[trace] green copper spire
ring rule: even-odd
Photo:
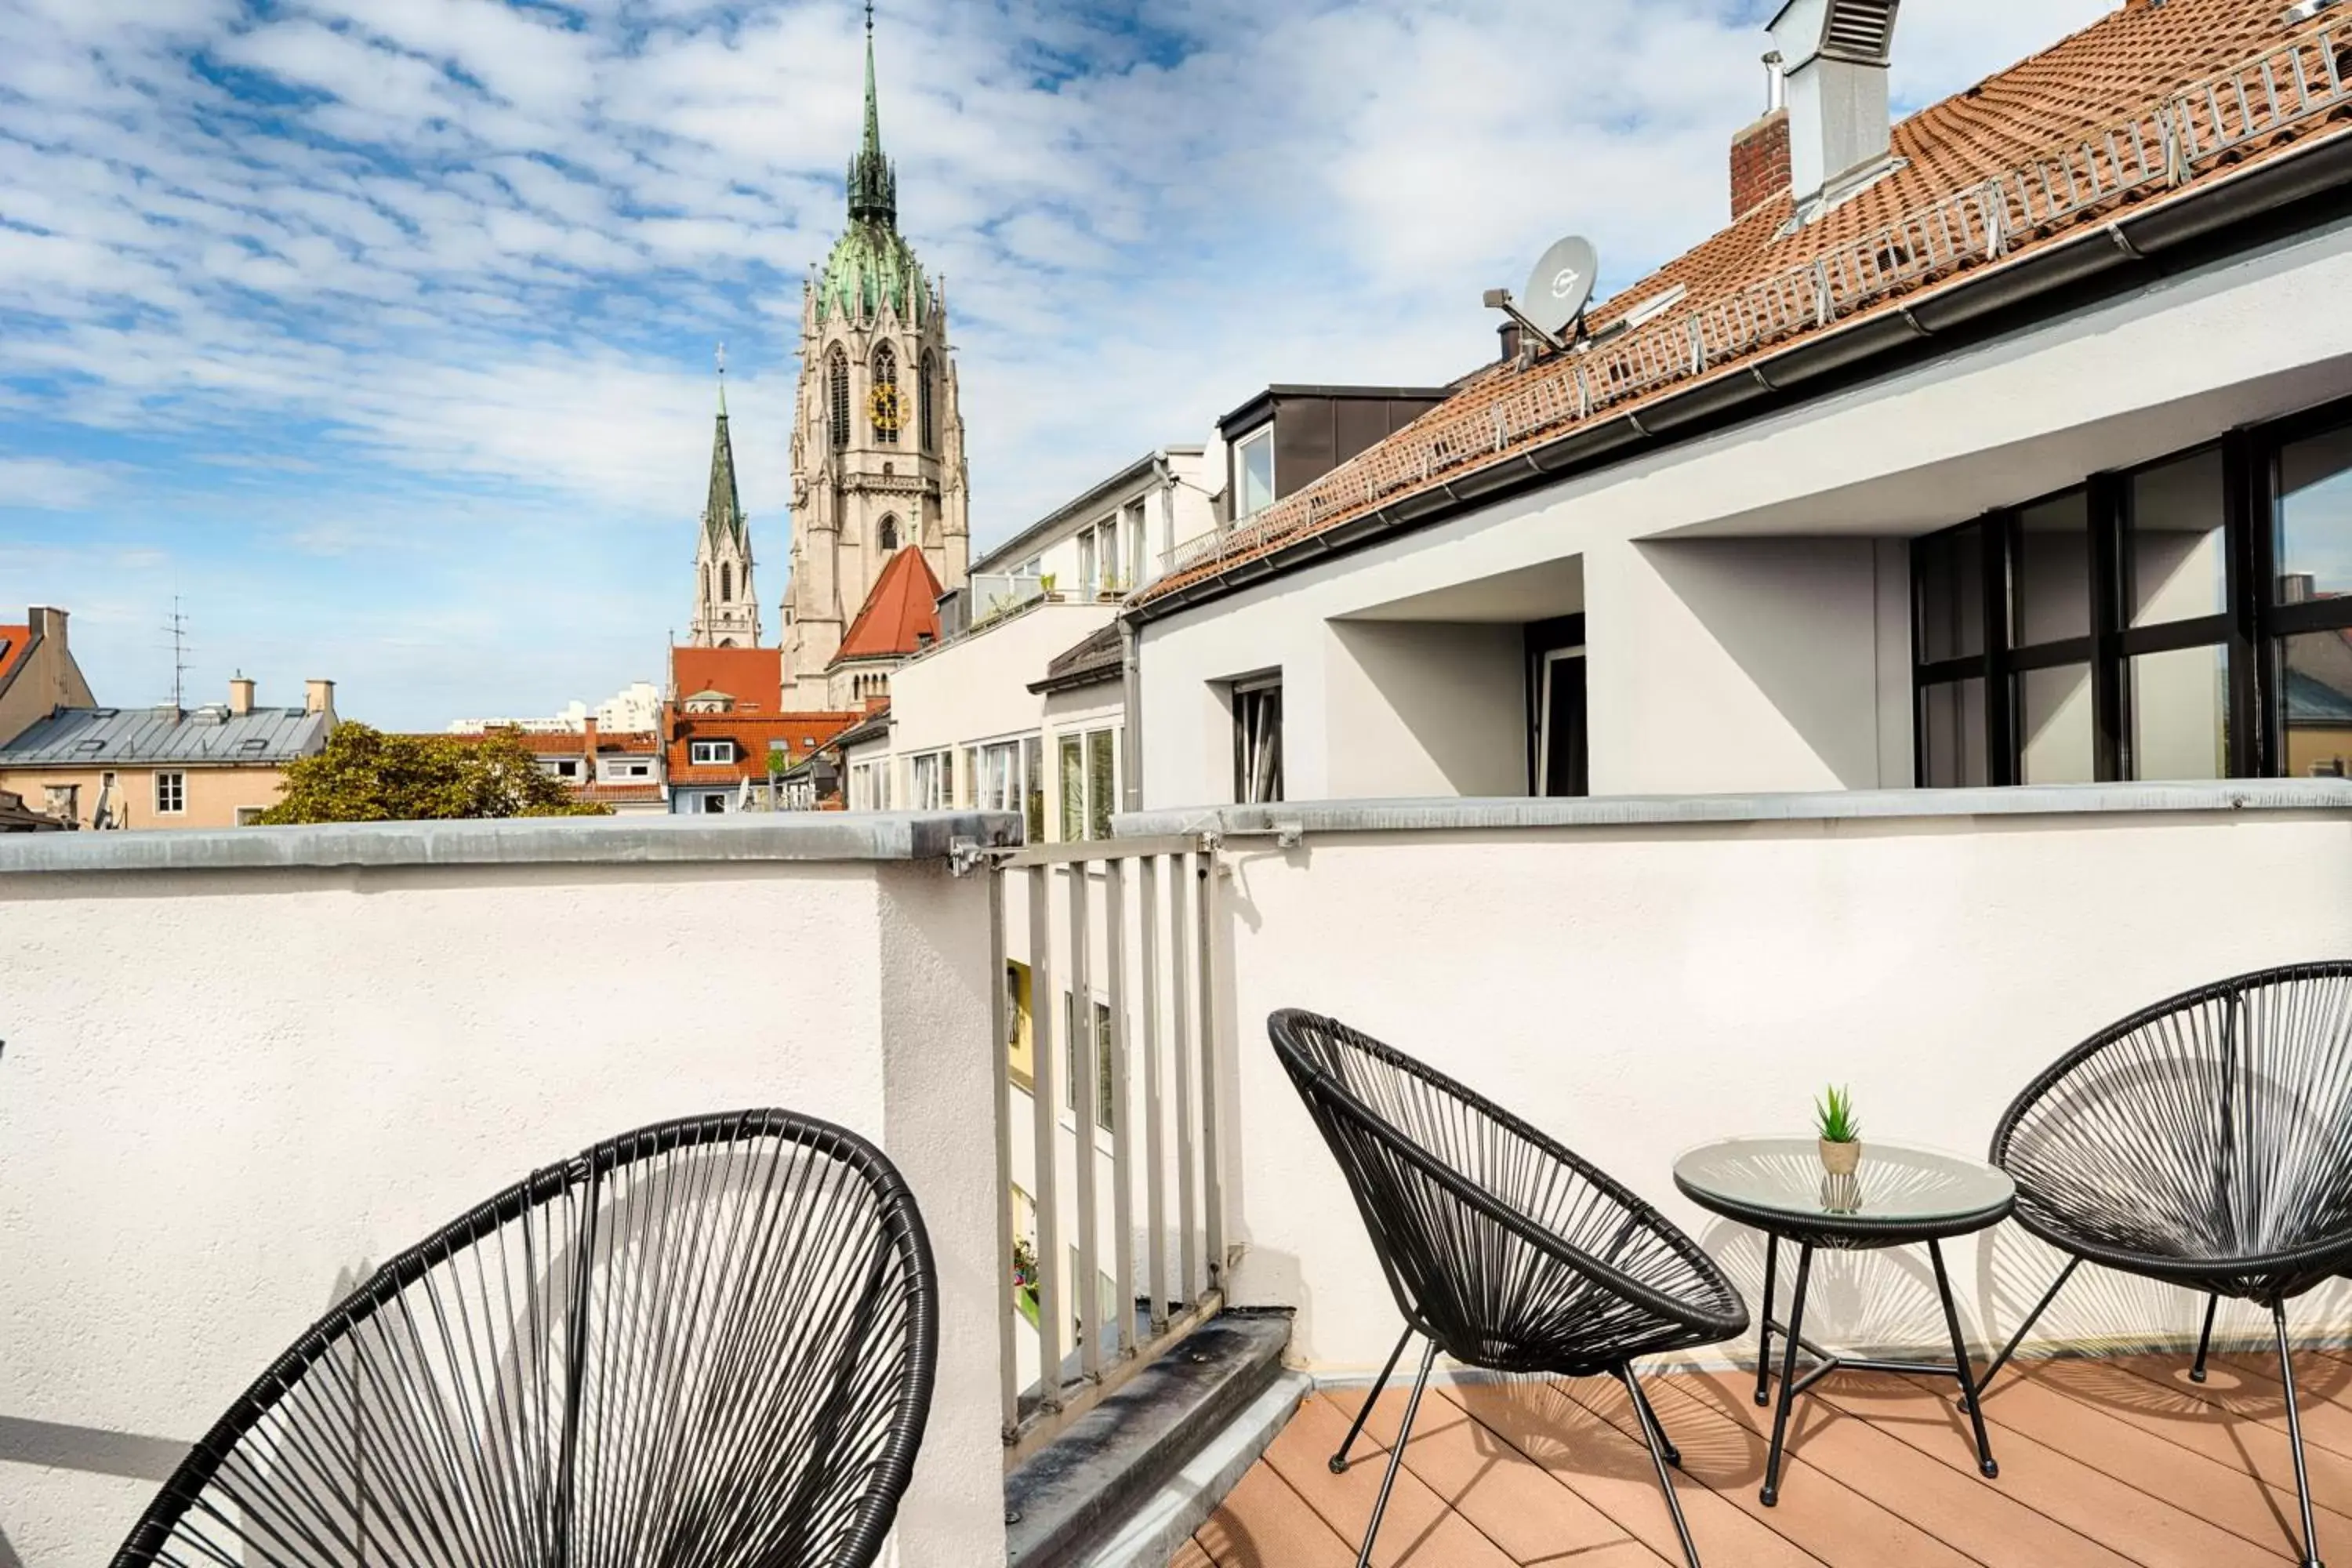
[[[703,524],[714,540],[729,539],[740,545],[744,542],[748,523],[740,504],[724,396],[724,345],[719,349],[719,408],[716,419],[714,444]]]
[[[866,8],[866,51],[863,140],[860,152],[850,165],[848,179],[848,213],[853,221],[896,225],[896,174],[881,148],[875,60],[873,5],[869,0]]]

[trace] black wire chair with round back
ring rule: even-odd
[[[1339,1472],[1406,1345],[1416,1332],[1428,1341],[1357,1563],[1367,1564],[1437,1352],[1465,1365],[1507,1373],[1617,1378],[1627,1391],[1688,1562],[1699,1562],[1667,1468],[1681,1462],[1632,1369],[1636,1359],[1717,1342],[1744,1333],[1748,1317],[1737,1290],[1704,1250],[1635,1194],[1517,1118],[1419,1061],[1327,1017],[1285,1009],[1268,1018],[1274,1048],[1344,1172],[1406,1326],[1330,1465]]]
[[[120,1549],[115,1568],[168,1563],[287,1568],[631,1568],[659,1562],[730,1568],[856,1568],[875,1563],[898,1511],[927,1423],[937,1355],[937,1281],[929,1242],[910,1191],[882,1152],[840,1127],[772,1109],[671,1121],[615,1137],[510,1187],[384,1266],[282,1354],[197,1443]]]
[[[2270,1310],[2301,1505],[2303,1563],[2319,1562],[2287,1331],[2286,1303],[2352,1267],[2352,963],[2327,962],[2264,970],[2206,985],[2150,1006],[2094,1035],[2031,1083],[2001,1116],[1989,1156],[2016,1181],[2015,1218],[2027,1231],[2069,1255],[2067,1263],[1979,1383],[1985,1387],[2084,1261],[2209,1295],[2192,1378],[2203,1381],[2215,1306],[2223,1296],[2250,1301]]]

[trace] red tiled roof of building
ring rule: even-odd
[[[772,746],[781,745],[795,764],[864,717],[860,712],[826,710],[747,715],[740,713],[692,713],[673,710],[667,749],[667,779],[672,785],[702,786],[736,784],[746,778],[763,779],[767,776],[767,758]],[[734,759],[725,764],[692,763],[692,742],[724,740],[734,742]]]
[[[530,731],[503,727],[493,727],[484,731],[447,733],[428,738],[478,742],[494,736],[513,739],[539,757],[583,754],[589,738],[586,731]],[[660,734],[651,731],[596,731],[596,752],[654,755],[663,750]]]
[[[33,629],[28,624],[0,625],[0,682],[5,682],[7,678],[23,660],[31,647]]]
[[[733,699],[738,711],[776,713],[782,707],[782,652],[774,647],[673,647],[671,678],[674,695],[681,700],[709,689],[723,692]]]
[[[2336,131],[2352,99],[2352,71],[2328,53],[2344,43],[2342,21],[2327,12],[2307,30],[2285,26],[2279,0],[2172,0],[2161,5],[2128,5],[2046,49],[1893,127],[1894,171],[1810,223],[1790,226],[1795,205],[1785,189],[1590,313],[1596,332],[1679,287],[1685,291],[1664,313],[1581,354],[1552,356],[1526,370],[1494,364],[1464,378],[1455,395],[1381,443],[1280,501],[1131,600],[1147,604],[1238,563],[1522,455],[1581,426],[1619,418],[1668,395],[1733,374],[1796,340],[1917,303],[1924,296],[2108,218],[2127,205],[2155,205],[2224,174]],[[2171,184],[2154,112],[2169,110],[2186,176]],[[1988,245],[1986,217],[1997,210],[2001,222]],[[2184,92],[2219,76],[2216,92]],[[1705,343],[1704,363],[1694,368],[1694,342]],[[1815,279],[1827,279],[1826,311]]]
[[[647,804],[662,802],[666,796],[662,784],[652,782],[620,784],[585,784],[572,786],[571,793],[576,800],[585,803],[615,805],[626,804]]]
[[[939,639],[940,628],[936,602],[943,590],[919,546],[908,546],[899,551],[886,565],[844,638],[835,662],[867,658],[905,657]]]

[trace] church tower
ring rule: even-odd
[[[698,531],[696,603],[688,645],[702,647],[756,647],[760,639],[759,605],[753,580],[753,562],[747,521],[739,497],[725,400],[722,348],[718,413],[706,504]]]
[[[792,448],[793,530],[782,637],[786,704],[810,708],[826,707],[827,668],[894,555],[913,547],[945,590],[963,585],[969,563],[968,480],[955,368],[949,350],[945,298],[898,230],[896,171],[881,149],[872,12],[868,5],[863,141],[847,171],[847,226],[824,263],[804,283],[800,374]]]

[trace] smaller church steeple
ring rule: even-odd
[[[760,635],[758,601],[752,579],[753,563],[746,516],[741,506],[734,466],[725,398],[725,354],[723,342],[718,349],[718,404],[712,456],[697,549],[697,605],[690,636],[692,644],[700,647],[757,646]]]
[[[851,163],[847,183],[849,216],[853,221],[896,226],[896,171],[882,151],[878,115],[872,0],[868,0],[866,8],[866,68],[863,139],[860,151]]]

